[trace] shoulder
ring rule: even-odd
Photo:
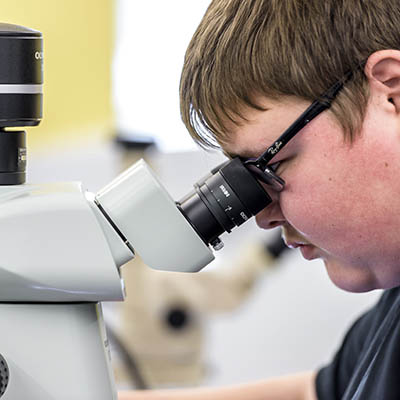
[[[391,289],[383,291],[383,292],[379,300],[374,307],[364,314],[365,320],[369,321],[372,325],[377,324],[381,324],[388,314],[394,312],[396,308],[399,308],[400,304],[400,287],[396,287]]]
[[[400,343],[400,329],[396,329],[400,324],[400,286],[383,292],[380,298],[376,304],[356,320],[347,332],[340,347],[331,363],[320,370],[317,376],[317,392],[320,399],[334,399],[341,398],[344,394],[356,370],[368,360],[368,355],[374,355],[382,346],[383,354],[387,354],[387,349],[391,349],[391,360],[398,359],[400,351],[394,350],[393,343]],[[381,346],[385,341],[387,344]],[[368,368],[367,364],[364,368]]]

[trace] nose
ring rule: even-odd
[[[269,205],[265,208],[256,215],[256,222],[259,227],[263,229],[271,229],[283,225],[286,221],[284,216],[280,207],[279,201],[275,200]]]

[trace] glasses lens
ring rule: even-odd
[[[285,181],[277,175],[271,169],[267,167],[263,170],[253,164],[249,163],[245,163],[245,165],[250,172],[255,175],[258,180],[272,188],[274,190],[278,192],[282,191],[285,185]]]

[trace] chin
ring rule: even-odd
[[[344,264],[338,261],[324,260],[324,263],[330,280],[338,287],[343,290],[354,293],[362,293],[381,288],[373,275],[365,268],[356,267]]]

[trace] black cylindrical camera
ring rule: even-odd
[[[15,25],[0,23],[0,150],[0,186],[25,183],[26,155],[25,132],[21,130],[7,131],[6,128],[13,127],[35,126],[39,124],[42,117],[43,57],[43,42],[41,33],[31,29]]]
[[[223,246],[219,236],[225,232],[230,233],[233,228],[242,224],[271,203],[271,198],[258,181],[243,164],[238,157],[217,167],[205,178],[194,185],[194,190],[177,203],[183,214],[206,244],[210,244],[217,250]]]

